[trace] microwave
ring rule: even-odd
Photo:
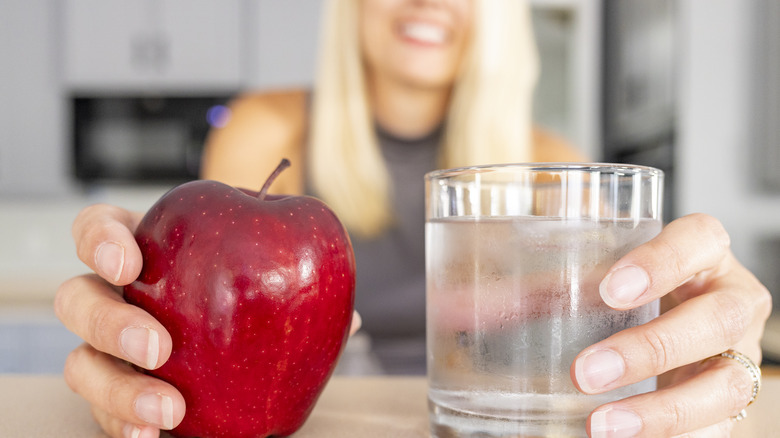
[[[232,96],[189,97],[131,96],[107,96],[88,97],[72,97],[72,148],[75,178],[80,182],[175,183],[196,179],[199,173],[204,143],[210,130],[224,125],[231,116],[227,104]]]

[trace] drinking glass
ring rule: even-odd
[[[611,265],[633,248],[653,238],[661,229],[663,172],[650,167],[594,163],[494,165],[435,171],[426,175],[426,297],[430,429],[433,437],[489,437],[584,436],[587,415],[600,404],[655,389],[655,378],[597,395],[580,394],[571,381],[570,368],[579,351],[621,330],[647,322],[659,314],[658,301],[627,311],[612,310],[601,299],[597,287]]]

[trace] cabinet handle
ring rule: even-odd
[[[131,40],[131,63],[138,71],[161,74],[165,72],[169,66],[170,62],[170,46],[169,39],[159,33],[145,34],[138,35]]]

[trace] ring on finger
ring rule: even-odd
[[[761,370],[759,366],[747,356],[733,349],[729,349],[721,353],[708,358],[707,360],[718,358],[726,358],[735,360],[747,369],[750,374],[752,382],[752,390],[750,399],[746,407],[751,405],[755,400],[760,390],[762,381]],[[747,415],[746,409],[742,409],[736,416],[732,417],[732,420],[739,421],[745,418]]]

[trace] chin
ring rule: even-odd
[[[456,76],[453,68],[442,69],[442,63],[405,61],[395,65],[407,67],[403,70],[397,71],[396,77],[400,78],[403,82],[414,87],[425,88],[443,88],[452,86],[455,81]]]
[[[452,87],[456,79],[451,75],[432,76],[428,74],[424,76],[420,75],[416,76],[411,75],[407,77],[406,82],[407,84],[416,88],[435,90]]]

